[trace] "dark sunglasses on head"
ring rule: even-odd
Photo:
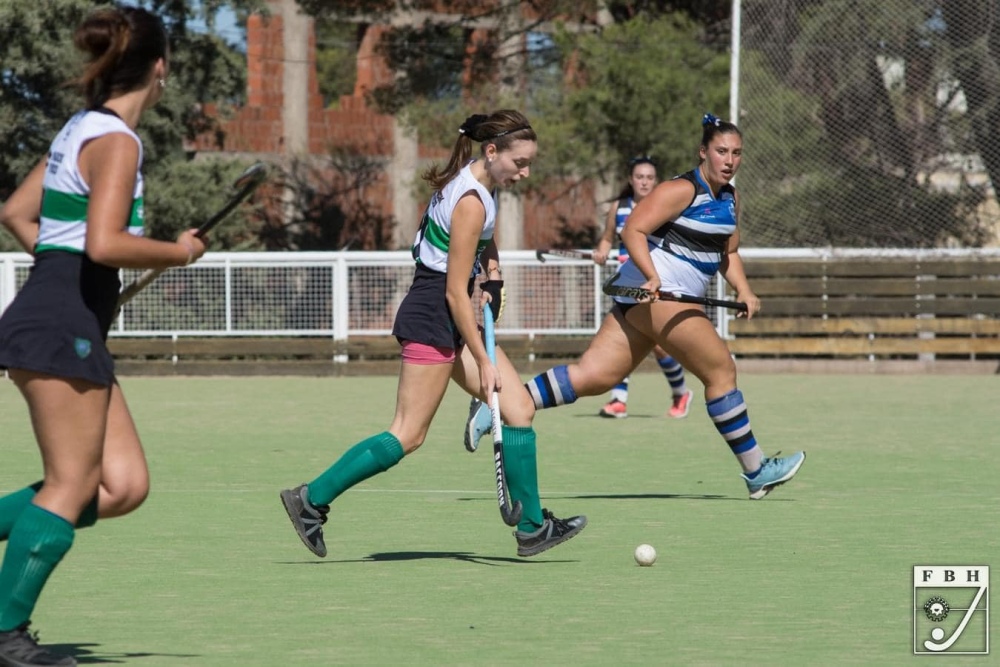
[[[655,167],[657,166],[655,160],[651,156],[646,155],[642,156],[637,156],[630,159],[627,163],[629,168],[633,167],[640,164],[649,164]]]

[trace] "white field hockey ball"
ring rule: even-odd
[[[634,554],[635,561],[641,566],[650,566],[654,564],[657,556],[656,551],[650,544],[641,544],[636,547]]]

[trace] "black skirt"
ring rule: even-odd
[[[452,317],[446,298],[446,274],[431,270],[421,265],[417,265],[413,281],[396,314],[392,333],[401,343],[407,340],[433,346],[459,350],[464,343]],[[471,298],[475,282],[470,280],[469,293]]]
[[[46,251],[37,255],[28,279],[13,301],[0,317],[0,368],[29,370],[59,377],[81,379],[109,387],[115,380],[113,359],[106,345],[107,335],[115,316],[120,283],[117,269],[94,263],[84,255],[60,251]]]

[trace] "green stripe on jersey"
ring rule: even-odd
[[[41,210],[41,216],[57,222],[79,222],[86,219],[87,209],[89,198],[84,195],[69,194],[50,189],[44,189]]]
[[[434,247],[444,252],[448,252],[450,240],[450,235],[435,222],[432,218],[428,218],[428,223],[425,230],[425,234],[424,238]]]
[[[53,244],[42,244],[40,245],[36,245],[34,249],[35,254],[47,251],[63,251],[80,255],[84,254],[84,251],[72,247]]]
[[[56,222],[85,222],[86,220],[89,197],[85,195],[69,194],[46,188],[43,193],[41,216]],[[144,224],[144,197],[139,197],[133,201],[129,216],[128,228],[142,228]]]
[[[141,229],[144,225],[144,197],[139,197],[133,201],[133,205],[130,214],[128,225],[129,228],[135,228],[137,227]]]

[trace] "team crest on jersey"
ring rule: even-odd
[[[91,352],[92,346],[90,341],[82,338],[76,338],[74,341],[74,348],[77,355],[82,359],[87,358]]]

